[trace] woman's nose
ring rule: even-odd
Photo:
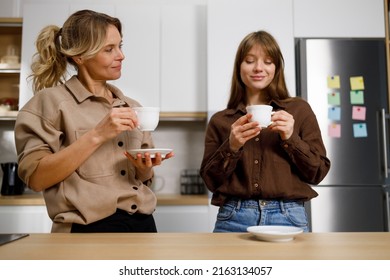
[[[264,67],[263,63],[259,62],[256,62],[254,65],[254,69],[252,69],[256,72],[262,71],[263,69],[263,65]]]
[[[125,59],[125,56],[122,50],[119,50],[117,57],[118,55],[118,59],[123,60]]]

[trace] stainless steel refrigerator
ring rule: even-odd
[[[389,231],[390,208],[389,195],[390,186],[389,171],[389,125],[385,39],[360,39],[338,38],[330,39],[310,38],[296,38],[297,76],[297,93],[309,102],[318,120],[323,138],[331,164],[331,168],[326,178],[317,186],[312,186],[320,195],[307,204],[311,230],[317,232]]]

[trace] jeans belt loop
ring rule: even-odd
[[[241,206],[241,201],[243,200],[239,199],[238,198],[236,209],[239,210],[240,210]]]
[[[285,212],[284,202],[281,200],[279,201],[280,205],[280,209],[282,213],[286,213]]]

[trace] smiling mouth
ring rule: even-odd
[[[262,80],[266,77],[262,76],[252,76],[250,77],[254,80]]]

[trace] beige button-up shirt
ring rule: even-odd
[[[105,143],[79,167],[76,171],[63,181],[47,189],[43,193],[49,215],[53,222],[52,232],[70,232],[72,223],[89,224],[113,214],[117,208],[127,211],[131,214],[137,212],[150,215],[156,208],[156,197],[148,186],[149,182],[141,182],[136,176],[136,169],[124,155],[125,150],[140,148],[154,148],[151,133],[134,130],[127,132],[123,132],[115,138]],[[141,106],[138,102],[127,97],[116,87],[109,85],[109,89],[117,96],[112,105],[101,97],[96,97],[86,90],[75,75],[64,84],[38,92],[19,112],[15,126],[15,138],[19,164],[19,175],[28,186],[29,179],[43,157],[49,154],[57,152],[74,142],[85,133],[95,127],[100,120],[114,107],[125,106]]]

